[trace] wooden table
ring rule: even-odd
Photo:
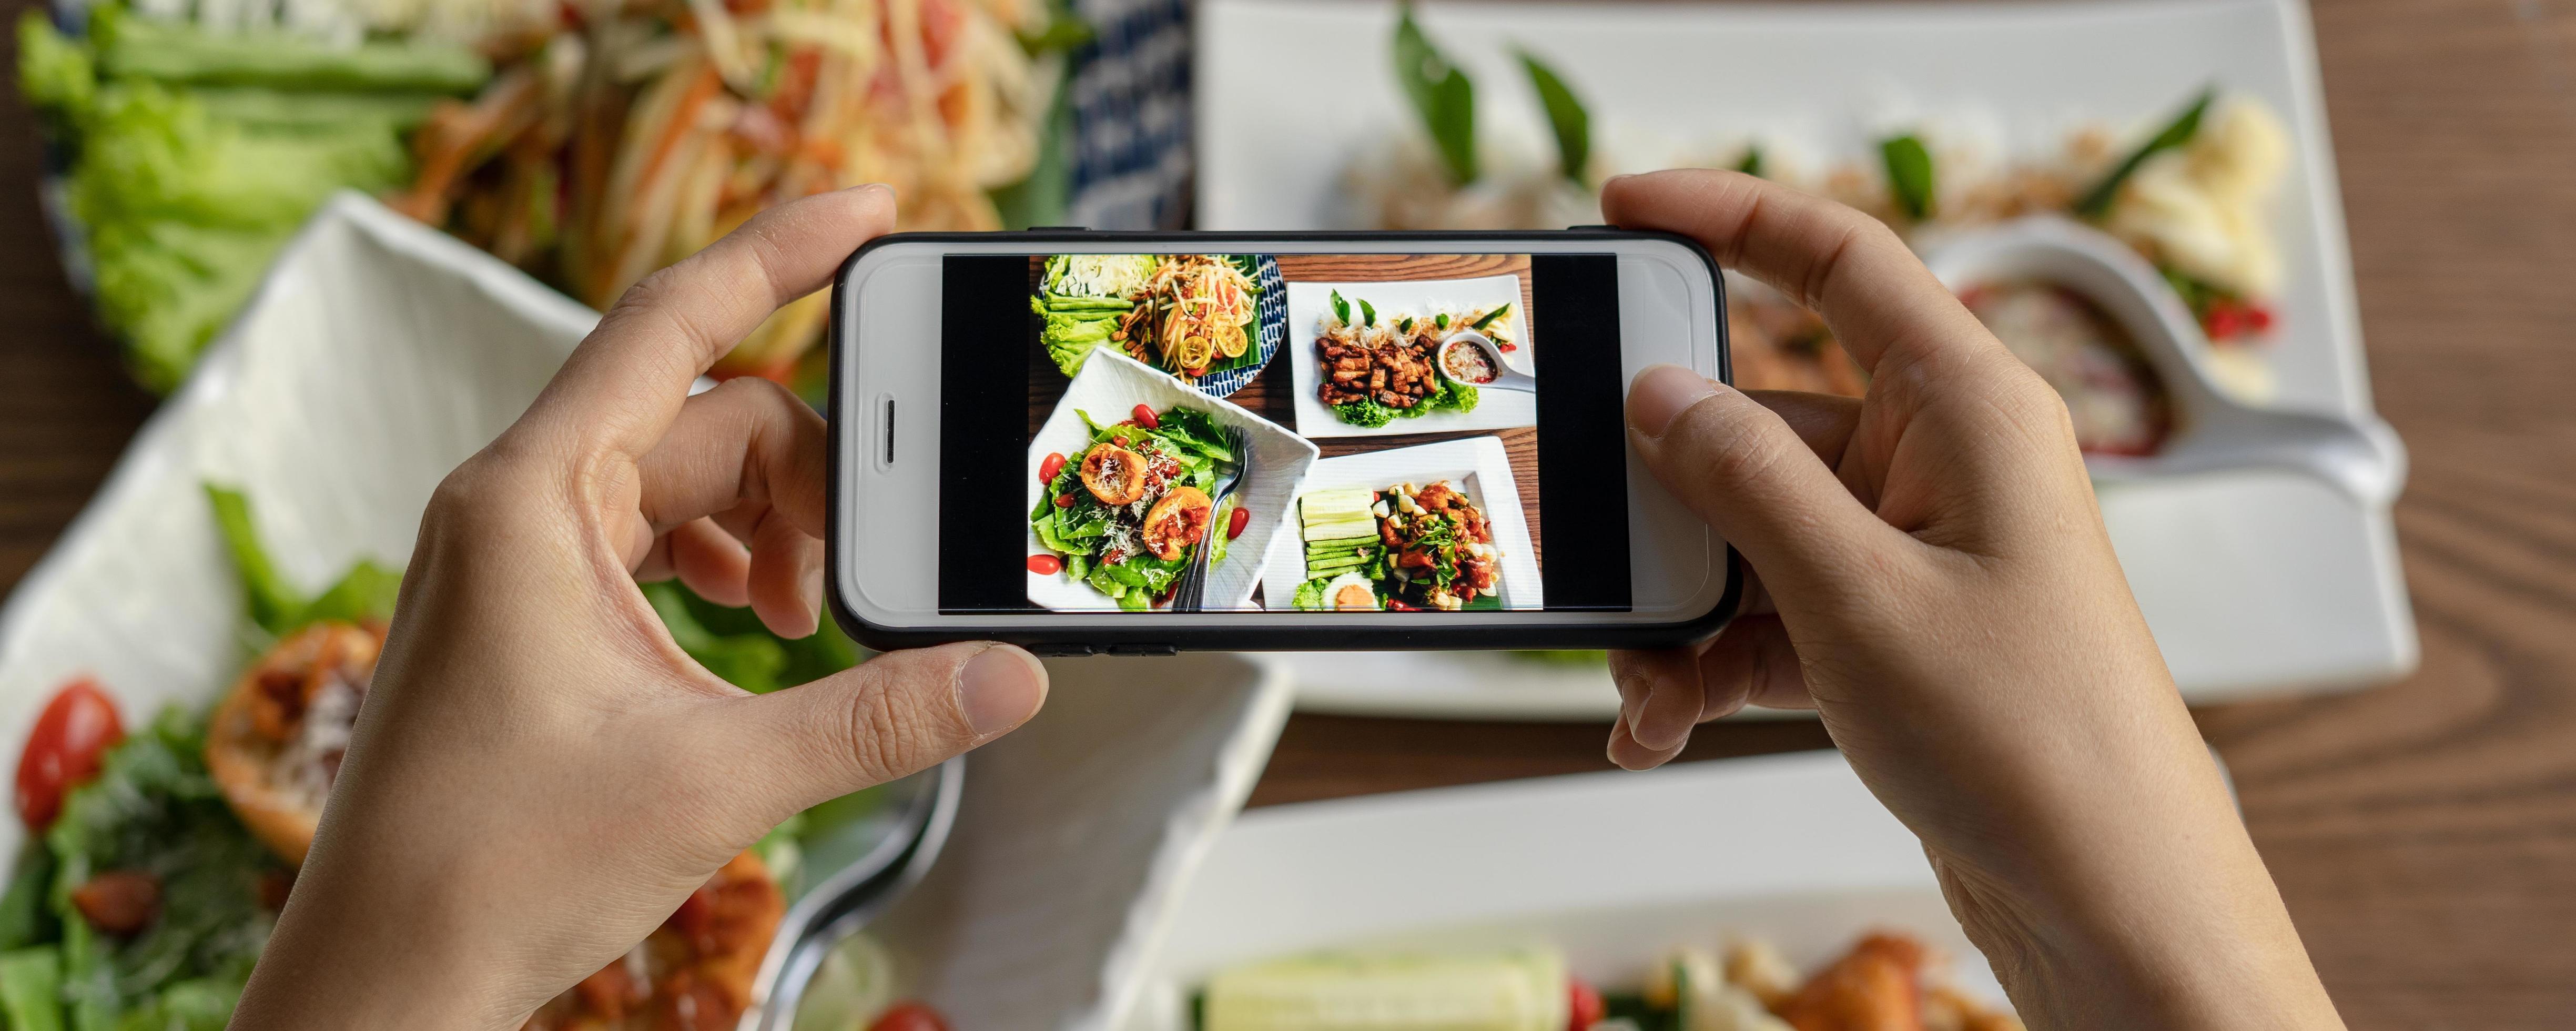
[[[2565,0],[2324,0],[2315,15],[2376,394],[2414,453],[2413,481],[2396,514],[2425,651],[2421,673],[2367,694],[2207,708],[2201,724],[2233,770],[2250,827],[2353,1028],[2560,1028],[2576,1025],[2576,399],[2576,4]],[[33,199],[37,163],[28,115],[11,88],[0,95],[0,377],[0,587],[15,583],[84,503],[151,406],[128,382],[56,269]],[[1604,726],[1459,723],[1296,717],[1254,798],[1263,804],[1603,768]],[[1706,727],[1685,756],[1696,759],[1829,746],[1813,722]],[[28,0],[5,0],[10,21]]]

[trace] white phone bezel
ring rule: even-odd
[[[935,634],[972,627],[991,632],[1100,629],[1432,629],[1423,613],[1228,611],[1185,613],[982,612],[944,614],[938,610],[942,260],[950,254],[1169,253],[1175,240],[1098,239],[889,240],[862,253],[842,271],[833,317],[839,348],[834,382],[836,485],[833,534],[854,545],[838,548],[830,575],[845,610],[872,627],[899,634]],[[1441,240],[1360,236],[1333,239],[1191,234],[1187,249],[1203,253],[1406,253],[1617,254],[1624,381],[1651,364],[1678,364],[1714,378],[1723,374],[1722,312],[1711,265],[1695,247],[1654,237],[1538,234]],[[1633,608],[1625,612],[1517,611],[1443,613],[1428,618],[1450,628],[1629,627],[1679,623],[1704,617],[1726,597],[1730,578],[1725,544],[1648,474],[1630,451],[1628,484]],[[998,502],[1018,506],[1020,492],[997,482]]]

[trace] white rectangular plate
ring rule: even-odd
[[[2274,216],[2286,272],[2271,360],[2284,408],[2361,413],[2371,411],[2339,196],[2306,7],[2297,0],[1784,5],[1432,3],[1419,11],[1426,28],[1479,86],[1479,124],[1501,145],[1547,138],[1512,46],[1526,43],[1556,65],[1590,104],[1596,141],[1648,133],[1699,140],[1762,132],[1815,142],[1822,159],[1864,154],[1872,128],[1915,115],[1995,127],[2009,153],[2038,154],[2086,119],[2144,128],[2208,83],[2259,98],[2284,118],[2295,146]],[[2387,510],[2354,503],[2290,473],[2244,473],[2132,485],[2102,492],[2105,520],[2138,599],[2185,696],[2195,702],[2364,686],[2404,676],[2418,663],[2418,644]],[[1387,65],[1392,4],[1303,0],[1207,0],[1197,18],[1197,58],[1204,83],[1297,82],[1296,90],[1208,88],[1196,92],[1199,224],[1210,229],[1337,229],[1342,172],[1352,156],[1412,124]],[[1479,693],[1476,668],[1428,656],[1403,668],[1450,672],[1400,677],[1371,657],[1299,657],[1301,707],[1447,717],[1611,718],[1618,698],[1599,668],[1567,667],[1553,700],[1538,690]]]
[[[1506,609],[1543,609],[1543,587],[1537,558],[1532,549],[1517,483],[1498,437],[1480,436],[1450,441],[1323,459],[1313,465],[1295,496],[1332,488],[1381,489],[1401,481],[1425,485],[1442,480],[1454,481],[1487,516],[1496,545],[1503,550],[1499,595]],[[1293,497],[1271,539],[1269,560],[1265,563],[1265,605],[1272,609],[1288,609],[1290,596],[1304,579],[1304,560]],[[1425,618],[1439,618],[1437,613],[1424,613]]]
[[[1127,1031],[1182,1031],[1190,992],[1216,969],[1266,957],[1326,948],[1488,948],[1540,939],[1566,949],[1574,974],[1607,986],[1634,986],[1657,954],[1678,944],[1718,947],[1732,934],[1768,937],[1805,971],[1827,960],[1870,929],[1898,928],[1955,957],[1950,971],[1968,992],[2000,1003],[2002,990],[1945,905],[1918,840],[1869,793],[1837,752],[1681,764],[1648,773],[1584,774],[1248,810],[1222,835],[1178,905]]]
[[[1476,409],[1465,413],[1445,410],[1416,417],[1391,419],[1384,427],[1363,427],[1340,420],[1319,398],[1320,364],[1315,345],[1319,329],[1331,317],[1330,296],[1338,290],[1357,315],[1359,300],[1368,299],[1382,321],[1410,314],[1423,317],[1443,309],[1486,309],[1509,302],[1514,309],[1500,321],[1518,346],[1505,362],[1522,373],[1534,373],[1534,345],[1524,316],[1519,276],[1507,275],[1464,279],[1346,283],[1292,282],[1287,283],[1288,337],[1281,348],[1293,374],[1296,431],[1313,439],[1514,428],[1536,424],[1535,394],[1520,391],[1482,390]]]
[[[1026,457],[1024,514],[1034,509],[1046,485],[1039,480],[1039,467],[1048,453],[1060,453],[1077,463],[1091,437],[1077,410],[1104,425],[1127,420],[1140,402],[1160,411],[1179,405],[1210,412],[1220,425],[1242,427],[1251,441],[1251,468],[1237,491],[1237,504],[1254,513],[1242,537],[1230,542],[1225,561],[1211,570],[1206,597],[1211,608],[1243,608],[1260,579],[1269,536],[1278,524],[1273,515],[1284,508],[1318,453],[1314,444],[1233,403],[1205,395],[1169,375],[1105,347],[1093,351],[1035,437]],[[1027,573],[1027,595],[1031,603],[1054,610],[1117,610],[1116,601],[1060,572],[1052,574]],[[1033,528],[1024,528],[1025,555],[1048,554]]]

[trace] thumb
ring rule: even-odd
[[[1737,390],[1676,365],[1656,365],[1641,372],[1632,384],[1628,408],[1631,441],[1639,456],[1676,497],[1746,556],[1778,597],[1794,596],[1797,585],[1827,581],[1866,563],[1864,555],[1885,545],[1881,535],[1896,532],[1861,504],[1793,428],[1774,411]]]
[[[793,811],[928,768],[1019,727],[1040,709],[1048,692],[1048,673],[1035,657],[1016,647],[984,641],[881,654],[858,667],[797,687],[741,700],[749,725],[733,732],[759,744],[758,773],[784,811]]]

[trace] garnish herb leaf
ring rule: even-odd
[[[1347,300],[1335,290],[1330,293],[1330,302],[1337,318],[1342,324],[1347,325],[1351,324],[1351,315],[1350,306]]]
[[[2096,218],[2106,213],[2120,186],[2150,157],[2165,150],[2178,148],[2190,142],[2196,135],[2205,112],[2216,96],[2215,86],[2204,88],[2190,104],[2161,130],[2126,157],[2076,203],[2074,212],[2088,218]]]
[[[1758,143],[1749,146],[1734,167],[1734,171],[1757,177],[1765,177],[1765,159],[1764,152]]]
[[[219,529],[242,580],[248,613],[254,624],[280,637],[291,628],[291,623],[309,602],[276,571],[261,542],[244,493],[209,483],[203,485]]]
[[[1928,150],[1918,137],[1906,133],[1881,142],[1882,157],[1892,193],[1900,208],[1912,219],[1921,220],[1930,215],[1935,187],[1934,169]]]
[[[1579,186],[1584,184],[1588,164],[1590,144],[1588,112],[1582,102],[1558,74],[1524,48],[1519,55],[1556,139],[1560,162],[1560,173],[1568,180]]]
[[[1473,85],[1466,75],[1433,46],[1414,19],[1411,3],[1402,4],[1392,46],[1396,77],[1423,122],[1454,184],[1463,185],[1478,178]]]
[[[1374,326],[1375,312],[1372,304],[1365,299],[1361,299],[1358,303],[1362,315],[1361,326]]]

